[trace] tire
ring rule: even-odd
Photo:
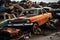
[[[40,34],[41,33],[41,29],[38,27],[38,23],[33,23],[33,29],[32,27],[33,34]]]

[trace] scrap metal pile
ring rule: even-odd
[[[18,40],[23,40],[26,36],[29,36],[30,37],[30,33],[32,33],[32,34],[44,34],[44,35],[46,34],[43,29],[48,28],[49,29],[57,30],[57,27],[54,25],[57,24],[58,21],[60,20],[53,19],[53,16],[52,13],[50,11],[48,12],[42,7],[41,6],[36,4],[36,2],[35,3],[33,3],[31,1],[28,0],[26,1],[26,0],[23,0],[18,4],[14,2],[13,4],[11,1],[8,1],[6,0],[6,1],[5,0],[1,0],[1,4],[0,4],[0,38],[1,40],[10,40],[11,38],[15,38],[15,37],[18,38]],[[44,28],[42,29],[42,27]],[[2,3],[4,3],[2,4]],[[15,3],[15,4],[14,3]],[[45,34],[44,33],[45,33]]]

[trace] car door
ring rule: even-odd
[[[48,18],[45,10],[43,9],[41,9],[42,14],[39,16],[41,16],[40,19],[40,25],[41,25],[45,24],[48,20]]]
[[[42,23],[43,21],[43,17],[42,10],[40,8],[38,11],[38,16],[37,14],[38,18],[37,20],[39,25],[40,25],[44,24]]]

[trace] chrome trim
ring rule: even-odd
[[[26,26],[33,25],[33,23],[28,23],[30,24],[24,23],[26,24],[8,24],[8,26]]]

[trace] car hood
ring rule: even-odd
[[[30,19],[30,17],[24,16],[20,16],[22,17],[18,17],[18,19]]]
[[[18,20],[23,19],[30,19],[30,17],[25,16],[21,16],[16,18],[10,19],[8,20],[15,20],[20,19]]]
[[[17,24],[20,23],[27,23],[25,22],[31,18],[27,17],[23,16],[24,17],[20,17],[14,18],[10,20],[8,20],[12,23],[16,24],[17,22]]]

